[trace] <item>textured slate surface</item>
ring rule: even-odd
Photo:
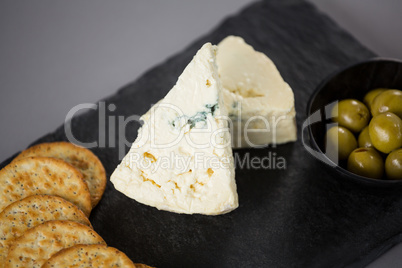
[[[107,243],[124,251],[135,261],[159,267],[342,267],[350,265],[358,267],[370,262],[402,237],[398,236],[402,228],[402,197],[398,192],[362,188],[334,177],[332,173],[306,152],[300,140],[295,143],[279,146],[275,148],[236,150],[235,154],[241,157],[248,153],[252,156],[266,156],[273,151],[287,160],[287,170],[270,169],[266,170],[237,169],[236,178],[241,207],[231,213],[220,216],[180,215],[162,211],[142,205],[114,190],[113,186],[109,181],[104,197],[92,214],[91,220],[96,231],[103,236]],[[196,41],[182,52],[144,74],[136,81],[104,100],[108,104],[113,103],[118,108],[113,112],[107,111],[107,116],[121,116],[140,115],[147,111],[151,105],[163,97],[174,84],[178,76],[202,44],[208,41],[216,44],[229,34],[241,36],[257,50],[264,52],[274,61],[285,80],[291,85],[295,94],[299,139],[301,125],[305,118],[305,112],[308,98],[320,81],[336,69],[375,56],[311,5],[301,0],[261,1],[251,5],[238,14],[227,19],[209,34]],[[98,139],[98,112],[93,110],[73,118],[73,133],[79,141],[93,141]],[[118,149],[108,146],[109,136],[105,135],[107,147],[93,149],[105,166],[109,177],[119,162]],[[34,142],[65,140],[64,127],[60,128]],[[129,141],[134,141],[139,124],[129,123],[124,133]],[[112,138],[118,145],[118,136],[123,134],[121,130],[117,136]]]

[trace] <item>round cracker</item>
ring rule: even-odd
[[[5,264],[4,268],[27,267],[38,268],[42,266],[52,255],[65,248],[68,248],[78,244],[105,244],[104,240],[92,229],[89,227],[80,223],[71,221],[48,221],[26,231],[23,235],[16,239],[14,241],[10,247],[8,255]]]
[[[76,168],[83,174],[84,180],[87,184],[91,195],[92,208],[96,206],[100,200],[105,190],[106,184],[106,175],[105,170],[101,162],[93,152],[85,148],[77,146],[68,142],[53,142],[51,143],[44,143],[33,146],[20,153],[15,159],[21,159],[21,158],[38,156],[43,157],[50,157],[60,159],[72,165]]]
[[[64,249],[53,255],[42,267],[43,268],[65,267],[86,268],[91,267],[108,268],[113,267],[130,268],[134,268],[141,267],[136,265],[122,252],[115,248],[104,245],[77,245],[72,247]]]
[[[17,161],[13,162],[0,170],[0,211],[13,202],[20,200],[31,195],[42,194],[59,196],[76,205],[89,217],[91,206],[90,194],[87,186],[82,179],[82,174],[71,165],[61,160],[51,158],[39,157],[33,157],[31,158],[24,158]]]
[[[20,236],[29,229],[50,220],[68,220],[75,221],[88,226],[92,227],[90,222],[83,212],[76,206],[60,197],[44,195],[34,195],[15,202],[6,207],[0,214],[0,267],[2,267],[8,252],[9,246],[12,242],[12,241]]]

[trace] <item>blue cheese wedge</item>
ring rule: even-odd
[[[238,198],[236,190],[235,175],[230,135],[228,125],[228,113],[223,102],[223,92],[216,64],[216,47],[207,42],[197,53],[180,76],[176,84],[166,96],[141,117],[144,123],[138,132],[138,136],[128,153],[112,174],[111,180],[117,190],[141,203],[163,210],[179,213],[215,215],[229,212],[238,207]]]
[[[232,134],[232,139],[233,147],[253,147],[264,146],[270,144],[280,144],[297,140],[297,133],[295,117],[294,96],[291,88],[283,79],[273,62],[264,54],[256,51],[241,38],[234,36],[228,36],[218,44],[217,61],[219,73],[223,87],[224,104],[227,109],[233,125]]]

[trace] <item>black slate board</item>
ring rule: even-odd
[[[395,243],[401,240],[402,222],[402,196],[399,191],[363,188],[334,177],[331,172],[306,152],[300,140],[300,127],[305,118],[305,112],[308,98],[320,81],[336,69],[375,56],[370,51],[360,44],[309,3],[299,0],[272,0],[252,4],[239,14],[227,19],[213,31],[195,42],[182,52],[149,71],[133,83],[128,85],[104,100],[107,104],[114,103],[118,108],[113,112],[107,112],[108,116],[121,116],[140,115],[147,111],[151,105],[163,97],[174,84],[178,76],[202,44],[208,41],[215,44],[230,34],[241,36],[257,50],[265,53],[274,61],[285,80],[291,85],[295,94],[299,138],[298,142],[271,148],[243,150],[233,152],[241,157],[248,153],[252,156],[264,156],[273,151],[287,160],[287,170],[270,169],[264,170],[237,169],[236,178],[240,202],[239,208],[228,214],[219,216],[181,215],[162,211],[140,204],[116,191],[109,181],[102,200],[90,216],[95,229],[109,244],[122,250],[135,261],[159,267],[341,267],[348,266],[361,267],[376,258]],[[73,133],[79,141],[93,141],[98,139],[98,113],[93,110],[72,119]],[[119,162],[118,150],[111,148],[94,148],[95,152],[104,164],[109,177]],[[45,136],[35,142],[66,140],[64,128],[60,127],[56,131]],[[133,142],[139,125],[131,122],[126,129],[126,137]]]

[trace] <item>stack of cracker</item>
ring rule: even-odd
[[[135,264],[122,252],[106,245],[105,241],[94,231],[88,218],[92,209],[99,203],[106,187],[106,174],[103,166],[99,159],[89,150],[66,142],[56,142],[36,145],[24,151],[9,164],[0,171],[0,268],[25,267],[148,267],[142,264]]]

